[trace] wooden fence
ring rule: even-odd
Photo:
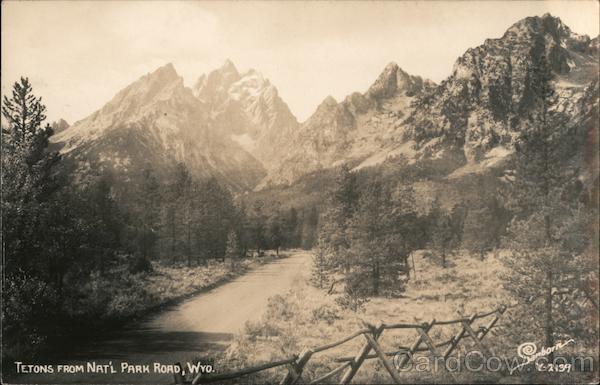
[[[506,310],[505,305],[486,313],[474,314],[469,317],[443,321],[434,320],[420,324],[407,324],[403,323],[371,325],[366,323],[364,328],[338,341],[310,349],[303,350],[300,354],[284,359],[255,366],[229,373],[212,374],[198,373],[192,381],[185,381],[181,374],[175,374],[175,384],[201,384],[226,381],[280,366],[288,366],[287,371],[280,382],[281,385],[289,385],[299,383],[317,384],[333,378],[343,372],[338,384],[349,384],[365,360],[372,359],[378,359],[390,375],[394,383],[400,384],[401,380],[398,369],[406,366],[416,352],[424,352],[428,351],[434,356],[446,360],[456,348],[461,340],[465,338],[470,338],[483,356],[489,357],[492,353],[481,341],[495,325]],[[315,379],[309,380],[302,378],[303,371],[306,365],[314,355],[341,345],[360,336],[364,337],[366,341],[356,356],[352,357],[341,357],[334,360],[339,366]],[[400,346],[397,351],[389,352],[384,352],[379,343],[385,331],[394,329],[414,329],[417,335],[413,344],[409,346]],[[435,343],[429,334],[434,327],[456,324],[463,326],[459,332],[446,341]],[[476,320],[491,317],[488,323],[478,327],[476,331],[473,324]],[[388,357],[394,357],[393,364]],[[449,372],[452,378],[454,373]],[[446,347],[443,351],[439,349]]]

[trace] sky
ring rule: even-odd
[[[482,44],[486,38],[499,38],[510,25],[523,18],[548,12],[558,17],[576,33],[597,36],[599,32],[599,1],[478,2],[472,1],[328,2],[276,2],[114,1],[110,2],[92,1],[2,1],[1,87],[3,96],[8,94],[13,83],[21,76],[28,76],[36,94],[43,97],[49,121],[63,118],[72,123],[87,116],[107,103],[117,92],[142,76],[167,63],[172,63],[187,85],[191,87],[199,76],[221,66],[229,58],[241,72],[254,67],[277,87],[280,95],[300,121],[306,120],[328,94],[339,100],[354,91],[365,92],[389,62],[394,61],[407,72],[439,82],[449,75],[455,60],[469,48]]]

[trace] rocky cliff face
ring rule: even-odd
[[[482,45],[468,50],[456,61],[451,75],[432,92],[420,99],[413,114],[405,122],[408,128],[405,138],[417,142],[415,146],[422,155],[432,156],[448,150],[464,158],[466,163],[482,162],[491,157],[510,155],[514,139],[521,130],[526,129],[528,114],[532,111],[536,84],[535,77],[536,65],[545,60],[555,76],[553,83],[558,98],[556,108],[573,117],[580,113],[582,98],[598,74],[598,40],[575,34],[557,18],[547,14],[541,17],[529,17],[516,23],[499,39],[487,39]]]
[[[232,62],[227,61],[223,66],[207,75],[201,76],[194,87],[194,93],[197,97],[207,108],[216,129],[236,142],[261,162],[266,169],[270,169],[279,163],[285,143],[298,127],[298,122],[285,103],[279,96],[276,88],[258,72],[252,69],[240,75]]]
[[[379,153],[403,133],[403,121],[413,110],[411,103],[419,96],[433,88],[434,84],[417,76],[412,76],[403,71],[396,63],[389,63],[371,87],[363,94],[357,92],[348,96],[339,104],[331,95],[323,101],[312,116],[300,126],[288,143],[281,163],[269,173],[262,185],[284,184],[291,183],[303,174],[332,167],[342,163],[358,163]]]
[[[54,134],[57,134],[67,129],[69,126],[68,122],[67,122],[63,119],[59,119],[59,120],[52,122],[50,125],[53,130]]]
[[[593,39],[573,33],[560,19],[547,14],[541,17],[529,17],[514,24],[499,39],[487,39],[482,45],[467,50],[456,62],[449,77],[437,86],[418,77],[408,75],[395,64],[389,64],[365,94],[354,93],[338,104],[331,97],[324,101],[314,114],[298,131],[281,165],[264,180],[271,184],[289,183],[304,173],[348,162],[359,168],[374,166],[390,158],[404,156],[411,162],[420,158],[449,159],[454,163],[464,165],[453,176],[485,170],[490,167],[501,167],[512,152],[514,141],[521,131],[527,129],[527,121],[533,109],[536,80],[536,66],[542,61],[546,62],[554,75],[552,83],[556,100],[552,108],[570,117],[570,124],[584,124],[580,118],[586,105],[598,103],[598,95],[592,91],[598,80],[598,38]]]
[[[184,87],[182,79],[169,64],[141,78],[121,91],[101,109],[53,137],[53,141],[59,146],[64,157],[73,162],[79,171],[85,173],[95,173],[107,171],[128,179],[137,175],[145,168],[151,168],[159,175],[166,175],[176,162],[184,162],[195,177],[215,176],[235,189],[250,189],[265,175],[262,165],[230,138],[212,129],[208,108],[195,97],[189,88]]]

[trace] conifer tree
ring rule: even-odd
[[[279,256],[279,250],[282,244],[283,239],[282,230],[281,220],[280,215],[278,209],[271,217],[269,221],[269,225],[268,234],[270,246],[276,250],[276,255]]]
[[[322,289],[329,283],[329,271],[326,256],[323,248],[318,247],[314,252],[312,258],[311,281],[317,288]]]
[[[179,242],[184,240],[180,238],[180,233],[184,228],[186,195],[189,195],[189,191],[191,183],[191,177],[187,168],[183,163],[178,163],[175,168],[173,181],[167,187],[165,194],[166,199],[165,204],[165,225],[166,237],[169,241],[168,250],[173,258],[179,250]]]
[[[534,107],[529,118],[530,126],[523,130],[515,147],[514,173],[506,201],[514,214],[505,243],[512,252],[505,262],[508,268],[505,287],[519,303],[520,323],[532,326],[526,331],[534,337],[543,338],[544,346],[553,347],[557,335],[574,336],[589,333],[595,321],[590,324],[589,302],[585,303],[585,284],[588,278],[595,275],[597,283],[597,254],[595,263],[586,263],[584,253],[591,240],[585,230],[589,213],[579,198],[576,187],[578,183],[576,170],[572,170],[566,162],[573,137],[569,134],[567,123],[559,112],[551,108],[557,99],[551,84],[552,74],[545,59],[541,57],[529,73],[532,80],[532,103]],[[542,336],[537,331],[544,331]]]
[[[140,233],[140,242],[139,249],[142,257],[147,259],[154,256],[155,248],[158,237],[159,227],[159,218],[161,197],[160,194],[160,186],[158,181],[151,169],[146,169],[142,171],[141,192],[139,197],[141,201],[139,215],[141,223]]]
[[[259,257],[261,254],[261,250],[264,249],[266,241],[266,220],[264,212],[264,203],[261,201],[256,201],[253,206],[252,221],[252,242],[254,247],[256,248],[257,254]]]
[[[2,106],[2,166],[2,249],[5,254],[5,268],[7,273],[20,268],[34,270],[41,274],[45,274],[48,268],[46,258],[40,260],[40,256],[49,252],[41,226],[43,222],[52,222],[52,198],[59,185],[54,175],[55,167],[60,158],[57,153],[48,151],[48,141],[53,132],[49,125],[43,126],[46,108],[41,101],[41,97],[36,97],[27,78],[22,78],[13,85],[11,98],[4,96]]]
[[[240,246],[238,241],[238,237],[235,231],[231,230],[228,235],[227,239],[226,252],[226,256],[230,259],[231,269],[234,270],[236,265],[236,261],[240,258]]]
[[[356,174],[351,172],[347,165],[343,165],[340,169],[336,182],[334,190],[330,198],[330,206],[324,216],[324,222],[321,228],[321,237],[325,240],[320,244],[327,246],[325,252],[332,263],[332,268],[342,269],[347,273],[350,271],[352,258],[350,250],[351,242],[350,225],[355,211],[358,206],[360,193]]]
[[[299,223],[299,218],[298,213],[295,207],[291,207],[287,213],[285,217],[283,225],[284,237],[284,243],[286,247],[293,248],[298,246],[299,241],[297,238],[297,231]]]
[[[437,196],[433,203],[429,214],[430,232],[430,236],[431,246],[441,255],[442,267],[446,268],[447,255],[451,249],[454,236],[452,225],[452,216],[445,210],[441,206]]]

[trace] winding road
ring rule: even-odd
[[[118,373],[114,374],[28,374],[9,379],[10,383],[166,383],[173,383],[173,374],[153,373],[153,363],[172,364],[176,362],[191,362],[196,358],[209,358],[216,352],[225,349],[235,333],[242,329],[246,321],[258,319],[266,308],[268,298],[276,294],[282,294],[292,287],[294,280],[301,279],[310,269],[310,254],[306,252],[297,252],[291,256],[256,268],[230,282],[194,297],[152,316],[141,322],[107,336],[103,336],[96,341],[56,359],[54,366],[58,364],[81,364],[86,365],[88,361],[103,365],[111,362]],[[122,362],[133,364],[150,364],[150,373],[140,374],[120,373]]]

